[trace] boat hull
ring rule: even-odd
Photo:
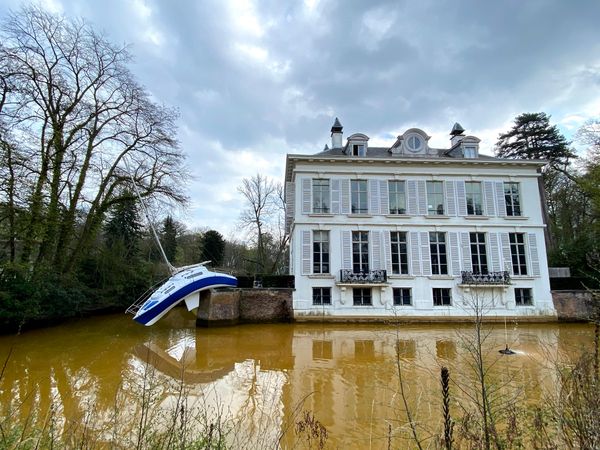
[[[142,306],[133,319],[139,323],[148,326],[152,325],[161,318],[176,305],[185,300],[185,298],[197,292],[209,289],[221,287],[233,287],[237,286],[237,278],[222,274],[214,274],[198,279],[189,282],[177,288],[166,294],[157,297],[153,295]],[[172,281],[168,280],[165,285]]]

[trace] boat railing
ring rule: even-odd
[[[139,310],[146,301],[169,277],[167,277],[156,283],[149,288],[133,303],[126,309],[126,313],[136,315]]]

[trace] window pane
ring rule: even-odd
[[[443,182],[439,181],[427,181],[427,192],[428,214],[431,215],[444,215],[444,201],[443,186]]]
[[[367,188],[367,180],[351,180],[351,212],[354,214],[364,214],[368,213]]]
[[[405,182],[393,180],[388,182],[389,200],[389,210],[390,214],[405,214],[406,212]]]

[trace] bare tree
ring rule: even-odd
[[[288,243],[288,238],[284,230],[284,202],[282,185],[274,182],[261,174],[257,174],[253,177],[243,179],[242,184],[237,190],[245,197],[246,207],[240,215],[240,225],[250,232],[250,236],[256,248],[256,259],[257,271],[268,272],[276,272]]]
[[[122,187],[131,182],[129,176],[131,171],[144,196],[157,196],[173,202],[184,202],[185,198],[176,182],[186,176],[176,136],[176,111],[153,102],[145,91],[134,79],[127,66],[131,59],[127,48],[113,45],[84,22],[50,14],[37,7],[26,7],[8,17],[1,30],[0,60],[2,99],[1,120],[7,131],[18,137],[20,161],[7,153],[13,166],[19,164],[21,172],[11,180],[20,197],[11,194],[10,182],[2,192],[0,202],[21,202],[8,210],[14,217],[17,206],[26,212],[23,221],[21,261],[33,264],[34,269],[48,264],[61,272],[68,272],[90,245],[109,207],[123,200],[120,193],[128,191]]]

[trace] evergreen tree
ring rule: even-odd
[[[138,216],[138,210],[134,195],[128,191],[123,194],[123,200],[117,203],[113,208],[108,221],[105,227],[105,234],[107,246],[112,249],[120,245],[125,251],[125,256],[131,256],[136,250],[141,227]]]
[[[217,230],[210,230],[203,234],[202,241],[201,261],[211,260],[214,266],[222,266],[224,257],[225,247],[225,241],[222,235]]]
[[[174,220],[171,216],[167,216],[164,221],[161,236],[162,245],[166,256],[169,262],[173,263],[176,255],[177,245],[177,238],[178,232],[176,224]]]
[[[516,117],[512,129],[505,133],[500,134],[496,146],[496,155],[500,157],[520,159],[541,159],[549,161],[550,167],[563,167],[569,164],[569,159],[577,157],[569,147],[570,143],[559,131],[556,125],[550,125],[550,116],[544,113],[524,113]]]

